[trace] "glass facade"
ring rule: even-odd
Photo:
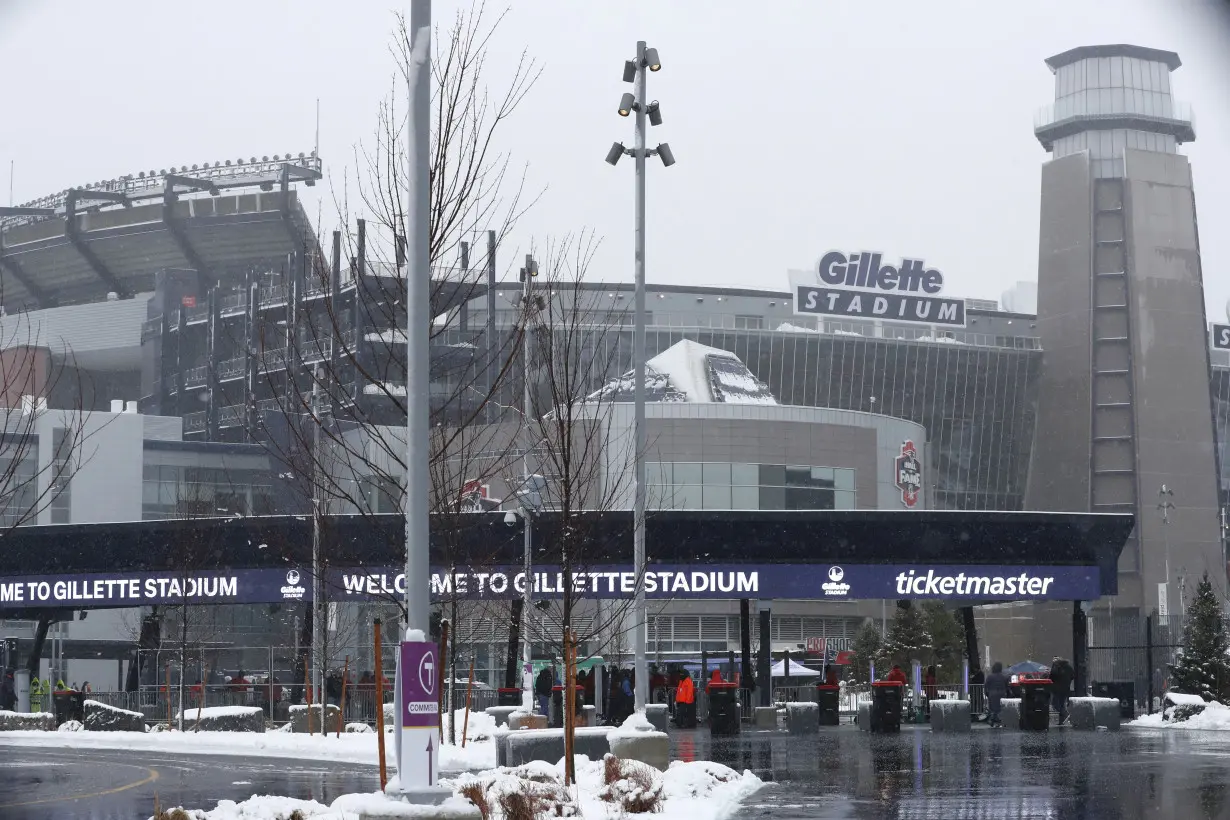
[[[661,509],[807,510],[856,509],[855,470],[848,468],[709,462],[646,463],[646,482],[650,499]]]
[[[735,353],[782,404],[873,412],[913,421],[926,427],[930,506],[937,509],[1022,510],[1036,413],[1037,387],[1043,353],[1033,345],[989,347],[919,340],[914,341],[849,334],[829,334],[763,330],[650,329],[646,333],[647,354],[652,357],[684,339]],[[595,345],[585,360],[605,365],[591,368],[587,389],[592,391],[632,368],[631,331],[619,330],[594,335]],[[499,397],[499,404],[518,408],[521,401],[519,380],[513,380]],[[1004,336],[1004,341],[1034,342],[1024,331],[1020,336]],[[692,504],[703,507],[703,496]]]
[[[277,512],[269,472],[264,470],[242,470],[208,467],[148,464],[144,465],[142,511],[143,519],[150,520],[210,517],[229,514],[252,515],[267,515]]]
[[[1094,176],[1098,178],[1122,177],[1124,151],[1128,148],[1176,154],[1180,140],[1173,133],[1165,133],[1177,122],[1192,123],[1190,106],[1175,101],[1171,94],[1169,66],[1165,62],[1125,56],[1086,57],[1055,70],[1055,102],[1044,114],[1039,125],[1089,120],[1089,130],[1057,136],[1050,148],[1056,158],[1084,151],[1089,151]],[[1134,120],[1140,124],[1138,128],[1097,128],[1098,119]]]
[[[1220,479],[1221,502],[1223,506],[1230,505],[1230,368],[1214,367],[1211,374],[1211,390],[1213,402],[1214,421]]]
[[[1078,116],[1095,116],[1128,113],[1166,119],[1177,117],[1171,93],[1169,67],[1164,63],[1123,56],[1086,58],[1058,68],[1055,73],[1055,120]]]

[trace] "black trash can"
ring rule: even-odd
[[[1135,710],[1134,681],[1112,681],[1110,682],[1095,682],[1092,687],[1092,693],[1094,697],[1113,698],[1119,700],[1120,706],[1120,715],[1122,720],[1135,720]]]
[[[53,706],[57,726],[61,725],[68,721],[73,720],[84,722],[84,693],[77,691],[62,691],[53,692]]]
[[[711,735],[729,736],[739,734],[741,730],[741,718],[737,684],[733,682],[714,682],[708,684],[707,690],[709,709],[709,726]]]
[[[498,688],[497,706],[518,707],[522,705],[523,690],[518,688]]]
[[[1020,729],[1024,730],[1045,731],[1049,728],[1052,682],[1048,679],[1026,679],[1021,681]]]
[[[902,712],[904,685],[896,681],[877,681],[872,683],[872,702],[870,710],[869,731],[875,733],[895,733],[900,731]]]
[[[817,700],[819,708],[819,726],[836,726],[840,724],[839,711],[839,699],[840,687],[836,685],[818,684],[817,689]]]

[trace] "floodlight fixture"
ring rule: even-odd
[[[624,62],[623,77],[623,81],[627,83],[633,83],[635,80],[637,69],[636,61],[628,60]]]
[[[645,52],[645,65],[653,72],[657,72],[662,68],[656,48],[647,48]]]
[[[614,142],[606,157],[606,162],[612,166],[616,165],[625,152],[624,145],[620,142]]]
[[[648,116],[649,122],[651,126],[657,126],[662,124],[662,117],[659,104],[657,101],[653,101],[647,106],[646,111]]]
[[[621,98],[618,111],[619,115],[626,118],[635,109],[636,105],[635,96],[631,93],[624,93]]]
[[[668,143],[662,143],[656,149],[664,167],[669,167],[675,164],[675,159]]]

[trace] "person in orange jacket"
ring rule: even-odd
[[[898,682],[904,686],[909,682],[904,672],[898,664],[894,664],[885,678],[885,682]]]
[[[694,684],[689,674],[685,670],[676,688],[676,696],[675,700],[676,704],[695,704],[695,689]]]
[[[684,729],[695,728],[697,723],[694,683],[686,669],[681,672],[680,680],[676,688],[675,709],[675,723],[677,727]]]

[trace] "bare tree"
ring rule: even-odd
[[[539,552],[539,560],[559,564],[564,581],[560,600],[551,602],[545,614],[554,634],[548,641],[562,653],[565,635],[572,629],[579,643],[600,642],[621,626],[625,612],[631,605],[631,597],[607,601],[583,622],[575,617],[579,601],[595,596],[576,581],[595,564],[611,562],[630,538],[632,532],[613,531],[602,514],[626,509],[634,478],[635,446],[631,436],[620,433],[614,416],[617,392],[602,388],[624,358],[620,347],[626,343],[620,332],[627,310],[611,306],[608,294],[586,286],[586,274],[598,243],[589,233],[548,243],[540,267],[548,296],[524,307],[532,370],[537,377],[525,419],[546,490],[546,508],[551,512],[552,536],[546,554]]]
[[[355,231],[335,232],[329,258],[311,246],[299,255],[299,267],[279,274],[288,308],[265,313],[266,322],[246,331],[249,352],[261,361],[261,400],[251,395],[253,429],[278,460],[304,510],[310,508],[324,530],[327,512],[385,513],[401,509],[405,471],[406,357],[405,183],[404,106],[396,93],[411,64],[411,36],[406,19],[399,16],[390,49],[398,67],[389,95],[380,105],[372,140],[356,149],[357,191]],[[448,27],[434,36],[430,235],[432,324],[431,465],[435,552],[451,565],[458,563],[455,518],[472,508],[468,487],[485,484],[502,473],[507,448],[498,421],[509,411],[497,399],[513,371],[520,338],[515,306],[499,306],[495,292],[497,247],[537,196],[525,195],[525,175],[512,176],[510,156],[498,149],[499,135],[540,75],[536,62],[525,54],[510,68],[490,64],[490,46],[502,21],[481,2],[459,12]],[[352,204],[344,195],[336,202],[339,219],[350,226]],[[323,598],[329,596],[327,547],[320,567]],[[471,321],[471,304],[486,296],[479,321]],[[457,601],[444,601],[455,620]],[[403,607],[399,596],[389,596],[389,602]],[[497,323],[497,313],[513,320]],[[470,564],[482,557],[463,556]]]
[[[91,420],[93,385],[87,375],[78,369],[71,349],[61,340],[43,340],[41,327],[27,313],[0,318],[0,539],[15,527],[38,523],[45,511],[53,524],[71,521],[71,481],[75,473],[93,457],[87,441],[107,420]],[[60,610],[41,610],[30,613],[39,622],[27,665],[33,678],[38,676],[40,659],[49,628],[62,616]]]

